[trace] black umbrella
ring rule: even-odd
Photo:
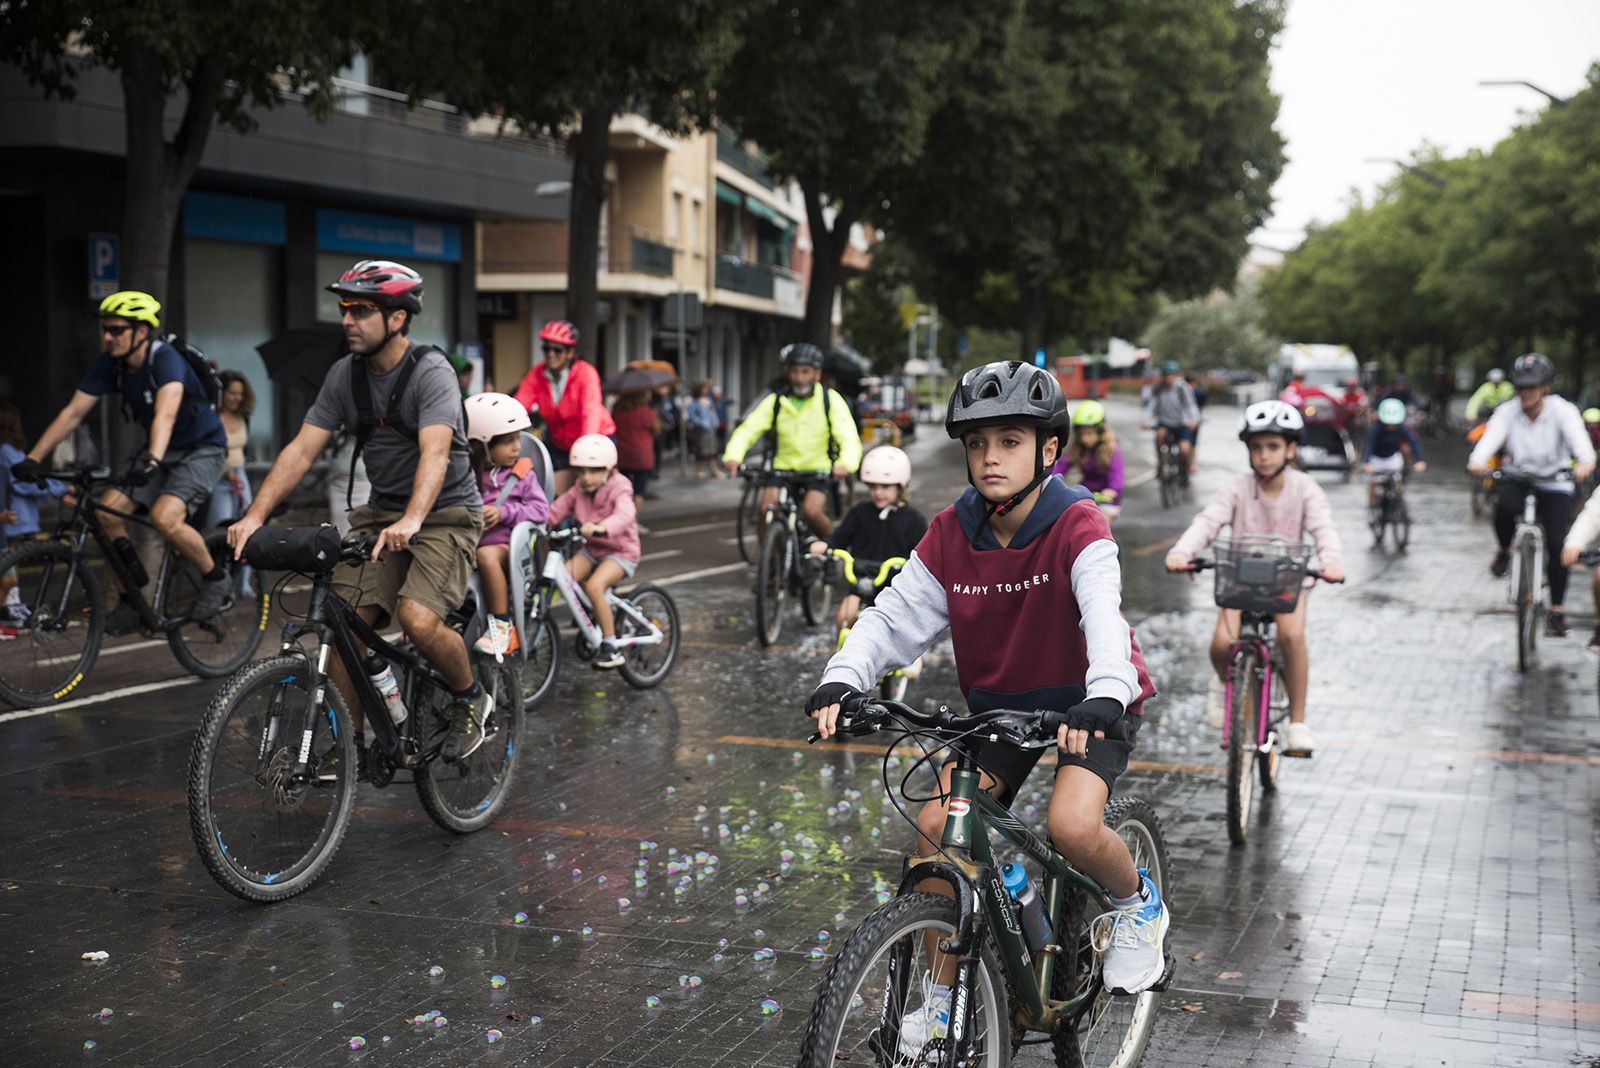
[[[309,326],[289,330],[256,346],[269,376],[273,381],[286,385],[304,385],[315,391],[333,364],[346,350],[346,341],[341,325],[334,323],[316,323]]]
[[[660,386],[675,383],[679,377],[673,372],[648,369],[628,369],[607,379],[604,388],[606,392],[617,393],[641,390],[652,390]]]

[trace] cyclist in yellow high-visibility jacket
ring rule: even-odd
[[[858,468],[863,448],[848,403],[837,392],[820,384],[824,354],[814,345],[799,341],[781,350],[788,387],[763,398],[730,435],[722,460],[730,472],[736,472],[745,455],[763,436],[774,436],[773,469],[779,472],[832,472],[807,481],[801,504],[802,514],[815,533],[826,537],[833,525],[825,510],[829,478],[846,478]],[[776,501],[777,489],[771,488],[763,492],[762,507]]]

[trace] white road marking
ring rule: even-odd
[[[11,711],[0,714],[0,722],[49,714],[177,687],[191,685],[205,680],[194,677],[180,677],[159,682],[131,686],[46,707]]]
[[[728,519],[715,522],[710,522],[675,528],[652,528],[648,537],[654,538],[665,537],[671,537],[677,535],[701,532],[718,529],[726,529],[734,520]]]
[[[678,556],[683,554],[686,551],[682,549],[670,549],[668,550],[658,550],[647,553],[642,556],[642,563],[648,563],[657,560]]]
[[[661,578],[649,579],[654,585],[667,585],[690,581],[695,579],[728,573],[747,569],[748,565],[741,562],[695,570]]]
[[[141,641],[119,646],[103,648],[98,653],[98,657],[157,647],[166,647],[169,643],[164,639]],[[76,662],[82,654],[78,654],[65,654],[47,658],[37,662],[41,665],[50,665]]]

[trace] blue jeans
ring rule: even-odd
[[[213,490],[207,505],[203,529],[209,530],[229,521],[241,518],[253,501],[253,493],[248,476],[242,467],[229,467],[226,472],[236,475],[239,481],[240,488],[237,492],[226,477],[219,481]],[[235,595],[242,597],[253,596],[253,569],[246,566],[236,572]]]

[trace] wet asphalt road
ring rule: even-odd
[[[896,877],[910,835],[885,800],[873,745],[807,748],[799,705],[817,679],[832,639],[791,612],[779,648],[755,648],[749,579],[731,543],[734,487],[726,482],[673,490],[646,506],[646,579],[670,578],[686,626],[683,652],[670,680],[644,694],[571,658],[524,738],[523,784],[504,818],[477,836],[450,837],[425,818],[409,785],[363,790],[340,856],[313,890],[280,906],[248,906],[214,886],[193,852],[184,809],[184,775],[193,728],[215,684],[183,678],[161,642],[116,640],[71,708],[0,721],[0,958],[7,966],[1,1034],[8,1064],[251,1065],[396,1064],[641,1065],[791,1065],[821,967],[809,950],[832,952]],[[1138,485],[1116,533],[1123,546],[1126,602],[1159,689],[1123,787],[1158,806],[1172,853],[1173,946],[1180,962],[1146,1065],[1600,1065],[1600,775],[1595,663],[1581,651],[1581,625],[1592,622],[1585,577],[1573,582],[1574,637],[1543,643],[1537,669],[1519,677],[1503,590],[1486,575],[1489,529],[1470,520],[1458,449],[1449,448],[1410,494],[1418,524],[1409,554],[1369,551],[1358,488],[1321,475],[1346,542],[1350,586],[1313,595],[1311,718],[1322,746],[1314,760],[1288,762],[1279,795],[1260,805],[1248,846],[1228,846],[1216,737],[1200,721],[1211,589],[1161,572],[1162,553],[1215,486],[1244,467],[1229,409],[1214,410],[1202,435],[1196,502],[1163,513],[1151,485]],[[958,453],[931,427],[910,450],[918,466],[917,503],[931,514],[962,484]],[[911,691],[913,699],[957,694],[946,644]],[[1113,406],[1137,479],[1149,464],[1126,405]],[[1036,775],[1017,807],[1037,819],[1049,781]],[[405,1021],[436,1008],[449,1025],[417,1029]],[[698,850],[718,856],[714,878],[691,859]]]

